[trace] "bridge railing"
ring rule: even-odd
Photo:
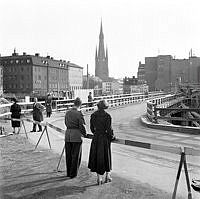
[[[85,108],[90,107],[89,109],[93,110],[92,109],[91,107],[95,107],[99,100],[103,99],[107,100],[107,101],[111,107],[119,106],[137,102],[141,102],[145,100],[155,98],[153,97],[164,95],[164,92],[160,92],[156,91],[158,92],[151,92],[147,94],[141,93],[124,94],[118,95],[114,95],[104,96],[94,97],[94,100],[91,102],[85,102],[82,104],[82,108]],[[65,111],[69,108],[73,106],[73,103],[74,99],[68,99],[64,100],[56,100],[55,103],[55,107],[56,111]]]
[[[122,106],[134,103],[142,102],[148,99],[151,99],[157,96],[160,96],[165,94],[162,92],[152,92],[147,94],[137,93],[119,95],[103,96],[102,96],[94,98],[94,102],[87,102],[83,103],[81,108],[85,111],[88,112],[88,111],[92,111],[97,108],[96,106],[99,100],[102,99],[106,99],[108,102],[110,107],[115,107]],[[69,99],[65,100],[59,100],[53,101],[53,111],[65,111],[68,109],[73,106],[74,99]],[[13,104],[11,103],[7,104],[0,105],[0,115],[5,118],[6,118],[10,117],[11,113],[10,112],[10,106]],[[27,102],[19,102],[18,104],[20,105],[22,110],[22,114],[30,114],[32,111],[33,102],[25,103]],[[40,101],[41,105],[45,105],[45,101]]]
[[[169,95],[158,97],[147,101],[147,116],[150,121],[153,122],[157,123],[157,121],[159,118],[160,113],[159,112],[160,110],[164,110],[167,109],[175,104],[180,103],[186,98],[181,94],[169,94]]]

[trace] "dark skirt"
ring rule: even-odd
[[[18,127],[20,127],[20,121],[11,121],[12,126],[13,128]],[[19,117],[12,117],[10,118],[16,119],[20,119],[20,115]]]
[[[111,168],[112,170],[111,152],[111,144],[109,140],[108,139],[107,135],[103,134],[95,134],[92,140],[90,150],[88,168],[92,171],[90,172],[95,172],[101,175],[102,175],[106,172],[110,172]]]

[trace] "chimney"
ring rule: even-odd
[[[39,53],[35,53],[35,56],[39,57],[40,54]]]
[[[26,52],[23,52],[23,55],[26,55]]]
[[[50,58],[53,60],[53,57]]]

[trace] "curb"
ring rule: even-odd
[[[157,129],[162,130],[177,132],[181,133],[185,133],[193,135],[200,135],[200,128],[194,127],[189,127],[177,125],[172,125],[156,124],[149,121],[146,115],[144,115],[140,117],[140,120],[143,125],[148,127],[149,128]]]

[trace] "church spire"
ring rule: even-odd
[[[108,49],[106,45],[106,61],[108,58]]]
[[[105,59],[105,55],[104,42],[103,28],[102,23],[102,19],[101,21],[100,31],[99,38],[99,42],[98,57],[101,59]]]
[[[103,31],[102,20],[101,18],[100,32],[99,39],[104,39]]]
[[[96,45],[95,57],[96,59],[97,57],[97,47]]]
[[[100,32],[99,36],[99,40],[98,51],[96,47],[95,62],[95,76],[99,77],[100,78],[104,81],[107,81],[109,76],[108,67],[108,51],[106,47],[106,51],[105,53],[104,43],[104,39],[103,28],[102,21],[101,19]]]

